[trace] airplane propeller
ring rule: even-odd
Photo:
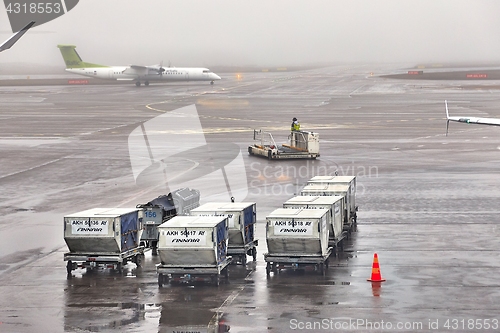
[[[158,73],[161,77],[165,71],[165,68],[163,68],[163,61],[161,61],[160,66],[157,71],[158,71]]]

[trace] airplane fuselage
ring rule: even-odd
[[[109,67],[70,68],[65,69],[69,72],[80,75],[102,79],[119,80],[150,81],[211,81],[220,80],[220,77],[206,68],[165,68],[165,71],[160,75],[157,70],[147,69],[139,70],[126,66],[111,66]]]

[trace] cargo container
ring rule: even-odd
[[[256,259],[258,242],[255,238],[256,216],[256,204],[253,202],[230,202],[232,203],[210,202],[192,210],[190,215],[205,216],[223,216],[228,218],[228,233],[229,237],[228,244],[228,255],[233,258],[233,263],[237,261],[245,266],[247,260],[247,255],[252,255],[254,262]]]
[[[70,252],[64,254],[64,259],[67,263],[67,273],[71,275],[71,271],[79,267],[92,269],[101,266],[120,270],[129,261],[133,261],[140,267],[144,248],[140,243],[142,231],[142,222],[139,217],[139,210],[135,208],[96,208],[64,216],[64,238]]]
[[[141,209],[139,214],[143,221],[144,230],[142,234],[141,240],[147,248],[151,248],[153,255],[157,255],[158,231],[158,226],[177,215],[188,215],[190,210],[199,206],[199,202],[200,194],[198,190],[185,188],[181,188],[166,195],[162,195],[152,200],[145,204],[139,204],[136,207]]]
[[[158,227],[159,231],[158,251],[161,262],[157,267],[159,287],[170,281],[185,282],[204,281],[208,279],[218,285],[221,274],[228,278],[227,266],[231,263],[231,258],[227,254],[228,233],[227,228],[228,218],[221,216],[177,216]]]
[[[302,196],[342,196],[344,199],[344,230],[349,233],[355,229],[354,218],[354,212],[352,212],[353,207],[351,203],[351,196],[349,195],[350,187],[348,184],[324,184],[319,183],[315,184],[309,184],[305,185],[300,194]]]
[[[289,208],[298,209],[302,208],[311,209],[328,209],[329,211],[328,215],[329,235],[329,246],[343,250],[343,240],[346,236],[346,233],[343,229],[344,200],[342,196],[296,196],[283,203],[283,208]]]
[[[355,225],[357,222],[357,215],[358,207],[356,204],[356,176],[315,176],[308,181],[308,184],[334,184],[349,185],[349,189],[348,193],[350,206],[350,211],[351,215],[350,218],[353,219]]]
[[[305,269],[308,265],[324,274],[328,265],[328,259],[333,249],[328,246],[329,234],[328,217],[329,209],[301,209],[279,208],[266,217],[266,239],[269,252],[263,255],[267,264],[266,271],[269,276],[271,271],[276,272],[282,269],[290,268],[293,269]]]

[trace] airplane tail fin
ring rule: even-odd
[[[446,129],[446,136],[448,135],[449,121],[450,123],[449,117],[449,113],[448,109],[447,100],[445,100],[446,118],[447,116]]]
[[[101,65],[83,62],[79,55],[76,51],[76,46],[72,45],[57,45],[58,49],[59,48],[66,65],[66,68],[78,68],[101,67],[109,67],[107,66]]]

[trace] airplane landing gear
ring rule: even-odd
[[[211,81],[210,84],[213,85],[214,83],[214,81]]]
[[[149,81],[145,81],[144,84],[145,86],[149,86]]]
[[[135,85],[138,87],[140,87],[141,83],[140,81],[136,81]]]

